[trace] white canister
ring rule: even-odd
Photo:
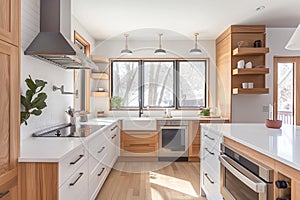
[[[244,68],[245,64],[245,61],[243,60],[239,60],[237,63],[237,68]]]
[[[245,66],[245,68],[252,68],[252,62],[247,62]]]
[[[242,83],[242,88],[248,88],[248,84],[249,83],[246,82]]]
[[[248,88],[254,88],[254,83],[252,82],[248,82]]]

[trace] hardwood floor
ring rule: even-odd
[[[118,161],[114,167],[98,195],[97,200],[197,200],[205,200],[205,198],[199,196],[200,184],[200,166],[199,162],[177,162],[173,163],[161,162],[122,162]]]

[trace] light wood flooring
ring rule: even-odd
[[[200,166],[199,162],[176,162],[172,163],[162,162],[122,162],[118,161],[112,170],[101,190],[96,200],[197,200],[206,200],[199,195],[200,185]]]

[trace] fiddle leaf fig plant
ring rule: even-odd
[[[26,96],[21,95],[21,104],[23,107],[21,113],[21,124],[25,123],[25,125],[27,125],[27,121],[31,115],[33,115],[38,116],[42,114],[42,109],[43,109],[48,106],[47,105],[45,101],[47,97],[46,93],[42,92],[47,83],[46,81],[36,79],[34,82],[29,74],[29,79],[28,77],[25,81],[28,88],[26,92]]]

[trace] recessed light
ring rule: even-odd
[[[261,11],[265,9],[265,6],[262,5],[262,6],[257,7],[256,10],[257,11]]]

